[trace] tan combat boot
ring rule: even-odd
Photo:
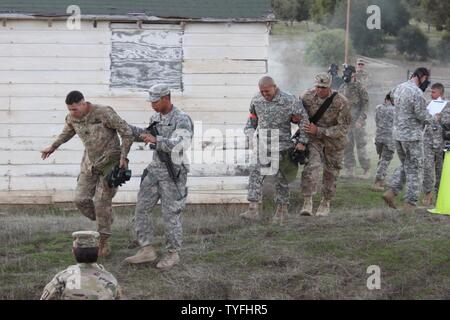
[[[300,215],[305,216],[312,216],[313,208],[313,198],[311,197],[305,197],[304,199],[304,203],[302,209],[300,213]]]
[[[322,199],[318,209],[317,208],[316,216],[319,217],[325,217],[329,216],[330,212],[330,200]]]
[[[372,190],[375,191],[379,192],[384,191],[384,181],[382,180],[376,179],[376,180],[372,187]]]
[[[433,195],[430,191],[430,193],[427,193],[422,201],[422,204],[427,207],[431,206],[433,203]]]
[[[249,220],[255,221],[260,219],[259,204],[258,202],[250,202],[248,211],[244,212],[245,213],[240,214],[240,217],[244,219]]]
[[[111,251],[108,241],[108,240],[110,236],[109,234],[100,233],[99,245],[98,254],[99,257],[106,257],[110,255]]]
[[[402,211],[406,213],[410,214],[414,213],[417,208],[416,206],[411,204],[407,202],[405,202],[402,208]]]
[[[174,266],[174,265],[178,264],[180,260],[178,252],[168,252],[158,263],[156,266],[158,269],[164,270],[168,270]]]
[[[147,263],[155,261],[157,258],[156,250],[151,246],[145,246],[141,248],[140,248],[136,254],[134,256],[128,257],[123,261],[127,263],[134,264]]]
[[[383,199],[389,207],[394,208],[392,209],[397,209],[396,205],[395,204],[395,198],[396,196],[393,190],[392,189],[388,189],[383,195]]]
[[[370,177],[370,170],[365,170],[363,174],[359,176],[361,179],[369,179]]]
[[[354,172],[354,168],[350,168],[346,169],[343,175],[344,178],[354,178],[355,176]]]
[[[272,219],[272,224],[278,224],[283,225],[285,219],[287,218],[288,214],[288,205],[277,205],[276,211],[275,214]]]

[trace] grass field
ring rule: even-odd
[[[450,299],[450,217],[430,215],[423,210],[411,215],[387,209],[378,194],[370,190],[371,181],[341,179],[339,185],[339,193],[333,204],[333,213],[329,218],[300,217],[296,214],[301,200],[297,190],[293,191],[290,217],[285,226],[273,226],[268,223],[273,207],[270,188],[266,189],[265,221],[253,225],[240,221],[238,215],[244,207],[190,206],[184,214],[185,245],[181,255],[181,264],[166,272],[159,272],[154,265],[126,266],[121,261],[136,250],[128,248],[130,237],[128,223],[133,207],[115,208],[114,235],[112,239],[113,256],[101,261],[108,270],[115,274],[129,299]],[[74,210],[55,207],[2,207],[0,218],[0,299],[38,299],[44,286],[54,274],[73,263],[70,232],[82,229],[95,229],[95,225],[81,216]],[[377,265],[381,270],[381,289],[372,291],[367,288],[367,267]],[[156,212],[157,230],[157,245],[160,249],[164,243],[160,213]]]

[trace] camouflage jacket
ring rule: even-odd
[[[444,108],[441,113],[441,125],[443,126],[444,130],[450,131],[450,102],[447,102],[447,104]]]
[[[348,142],[347,135],[351,126],[351,112],[346,98],[340,94],[335,96],[335,97],[331,105],[317,124],[318,128],[318,134],[312,140],[318,139],[327,144],[333,145],[337,149],[343,149]],[[310,118],[314,116],[325,101],[327,99],[320,99],[317,95],[314,89],[310,89],[303,94],[301,98]]]
[[[78,263],[80,264],[71,266],[56,275],[46,286],[40,299],[43,300],[117,300],[122,298],[122,294],[121,289],[116,279],[112,274],[105,270],[103,266],[95,263],[89,264]]]
[[[429,124],[425,126],[424,135],[424,144],[430,145],[432,149],[433,150],[438,151],[442,151],[443,149],[444,144],[443,135],[443,129],[440,121],[435,117],[433,117],[433,118]],[[430,102],[432,101],[428,101],[428,105]]]
[[[87,115],[80,119],[73,118],[70,114],[66,116],[65,125],[63,130],[51,147],[57,148],[64,143],[70,140],[76,134],[79,136],[85,148],[85,152],[84,161],[88,161],[91,166],[101,170],[113,160],[116,161],[121,157],[126,158],[133,142],[132,133],[127,123],[121,118],[117,114],[111,107],[95,105],[91,105],[91,110]],[[123,141],[121,146],[117,132]]]
[[[358,70],[355,75],[357,81],[362,84],[363,87],[367,90],[371,83],[370,82],[370,76],[368,72],[363,70]]]
[[[378,105],[376,108],[375,123],[376,121],[376,128],[375,143],[381,143],[385,144],[395,150],[395,145],[393,137],[393,133],[394,117],[395,106],[389,103],[390,104],[386,104]]]
[[[162,115],[161,113],[154,113],[150,119],[150,124],[155,123],[159,134],[156,138],[156,150],[171,154],[175,169],[178,171],[184,169],[185,173],[189,171],[189,162],[187,158],[187,151],[189,150],[194,131],[193,123],[189,115],[174,105],[172,111],[166,115]],[[156,152],[153,152],[153,159],[149,166],[153,170],[159,170],[163,176],[167,176],[167,170],[165,164],[161,162]],[[130,126],[135,142],[143,142],[139,135],[143,133],[150,133],[145,129],[139,128],[134,126]]]
[[[284,92],[279,89],[272,101],[268,101],[259,93],[254,96],[250,105],[250,114],[245,127],[244,131],[247,136],[251,137],[256,130],[278,130],[279,136],[279,151],[284,151],[294,146],[291,141],[292,133],[292,116],[296,115],[302,117],[297,127],[301,128],[309,123],[308,115],[301,102],[294,96]],[[308,136],[302,128],[298,142],[306,145],[308,142]]]
[[[393,95],[395,107],[394,120],[394,140],[401,141],[423,141],[423,126],[430,123],[432,119],[431,115],[428,113],[426,101],[423,92],[412,81],[408,81],[396,87],[393,91]]]
[[[367,118],[369,99],[367,91],[360,82],[352,82],[350,83],[344,83],[339,90],[339,93],[343,95],[347,98],[352,115],[352,125],[359,123],[363,126]]]

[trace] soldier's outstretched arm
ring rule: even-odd
[[[109,128],[117,130],[121,138],[122,143],[121,144],[121,158],[126,159],[130,150],[131,146],[134,141],[132,131],[127,122],[120,117],[110,106],[108,111],[105,115],[105,125]]]
[[[76,133],[73,127],[69,121],[67,116],[65,120],[65,125],[62,132],[52,144],[50,147],[48,147],[41,151],[41,158],[44,160],[48,158],[59,146],[65,143],[71,139]]]
[[[304,145],[308,144],[309,140],[309,137],[305,130],[304,131],[305,126],[309,125],[310,124],[309,120],[309,116],[301,100],[296,100],[293,106],[293,115],[296,116],[300,116],[300,121],[298,124],[300,132],[299,133],[299,137],[297,138],[297,142],[302,144]]]
[[[162,151],[168,153],[172,152],[174,148],[182,142],[185,143],[190,143],[194,133],[193,132],[194,130],[192,121],[187,114],[183,114],[178,120],[175,130],[171,137],[167,138],[160,135],[156,136],[156,151]]]
[[[45,287],[42,295],[40,299],[41,300],[56,300],[61,298],[61,293],[63,292],[65,285],[60,279],[60,274],[59,272]]]
[[[414,106],[414,112],[416,116],[417,119],[424,124],[431,124],[433,118],[427,109],[427,104],[426,99],[422,96],[416,95],[413,100]]]

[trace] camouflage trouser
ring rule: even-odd
[[[249,178],[248,192],[248,196],[247,198],[249,202],[261,202],[262,198],[262,187],[266,176],[261,174],[261,169],[262,167],[259,163],[252,166]],[[276,178],[276,203],[280,205],[289,205],[289,196],[290,198],[289,184],[286,178],[279,169],[275,176]],[[280,153],[280,161],[282,160],[283,154]]]
[[[356,147],[359,163],[364,170],[370,170],[370,160],[368,156],[366,148],[367,144],[367,135],[364,127],[358,128],[353,127],[348,134],[348,143],[345,148],[344,165],[345,169],[352,169],[356,167],[356,162],[354,153],[355,145]]]
[[[317,186],[319,179],[321,169],[323,169],[322,195],[325,199],[330,200],[336,195],[336,184],[340,171],[342,168],[342,164],[344,153],[344,149],[337,149],[333,145],[325,144],[319,140],[315,140],[309,144],[309,161],[302,173],[301,189],[304,197],[314,196],[317,192]]]
[[[92,220],[97,220],[98,232],[105,234],[111,234],[111,226],[113,221],[112,212],[112,200],[117,192],[117,188],[110,188],[107,183],[106,179],[99,173],[87,173],[83,172],[79,174],[75,195],[74,203],[81,212],[85,216]]]
[[[401,162],[401,166],[395,170],[390,182],[390,187],[394,192],[395,195],[401,192],[406,183],[406,191],[404,201],[413,205],[417,204],[421,191],[423,176],[423,141],[412,141],[410,142],[396,141],[396,147],[398,156]]]
[[[171,252],[180,251],[182,244],[182,231],[181,214],[186,204],[187,191],[186,187],[187,173],[184,172],[180,174],[177,185],[181,193],[178,193],[174,182],[168,177],[162,181],[155,172],[149,171],[142,180],[138,195],[134,218],[135,224],[135,229],[138,241],[141,247],[151,245],[154,237],[154,224],[151,215],[152,211],[159,200],[161,200],[161,208],[166,239],[166,249]],[[180,200],[180,194],[183,196]]]
[[[433,191],[433,184],[434,186],[434,192],[438,193],[443,164],[444,154],[443,148],[436,150],[432,144],[424,142],[424,166],[423,187],[423,191],[425,194],[429,193]]]
[[[392,147],[384,143],[375,143],[376,147],[377,154],[379,155],[379,159],[377,167],[376,176],[376,180],[384,181],[387,175],[389,165],[393,158],[395,151]]]

